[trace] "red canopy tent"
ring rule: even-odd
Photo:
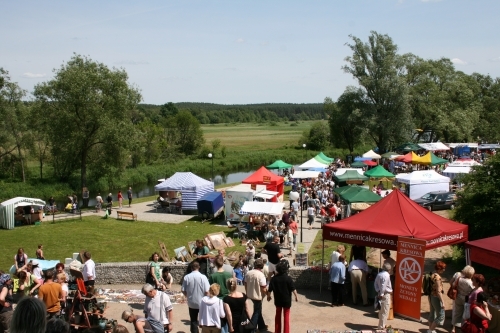
[[[411,163],[414,157],[414,155],[417,156],[413,151],[410,151],[410,152],[402,156],[399,156],[394,159],[397,161],[398,161],[406,163]]]
[[[477,240],[468,242],[465,243],[466,251],[466,259],[469,264],[471,261],[500,270],[500,260],[498,260],[500,253],[500,235],[496,236]]]
[[[335,223],[323,225],[323,239],[373,247],[397,250],[397,241],[399,236],[423,239],[427,241],[426,250],[467,241],[468,233],[468,226],[463,224],[451,221],[421,207],[396,189],[382,200],[362,212]]]
[[[366,161],[361,161],[368,166],[376,166],[377,164],[378,163],[370,160],[364,160]]]
[[[266,189],[272,191],[278,192],[278,196],[282,196],[284,193],[284,178],[276,175],[271,172],[263,166],[251,175],[242,181],[243,184],[266,185]]]

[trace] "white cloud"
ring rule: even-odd
[[[489,61],[494,62],[500,62],[500,57],[497,57],[489,59]]]
[[[246,41],[242,38],[239,38],[234,41],[237,43],[243,43]]]
[[[458,58],[455,58],[451,59],[451,62],[457,65],[465,65],[469,64],[465,61]]]
[[[46,74],[39,74],[35,73],[27,72],[22,75],[25,78],[42,78],[46,76]]]

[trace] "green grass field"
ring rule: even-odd
[[[203,125],[202,129],[207,143],[210,143],[213,139],[217,139],[221,140],[221,144],[225,146],[230,150],[240,149],[245,150],[264,150],[276,148],[281,148],[285,146],[292,147],[298,145],[298,142],[302,135],[303,131],[310,128],[314,121],[301,121],[297,123],[293,122],[277,122],[274,127],[269,123],[259,124],[255,123]],[[299,126],[290,126],[295,123]]]
[[[91,252],[96,262],[120,262],[147,261],[153,252],[160,252],[158,241],[165,242],[170,259],[174,257],[174,249],[183,246],[188,246],[188,242],[203,238],[206,234],[223,231],[228,237],[232,237],[234,230],[209,223],[204,223],[189,221],[178,224],[170,224],[149,222],[117,220],[113,218],[104,219],[97,216],[88,216],[80,220],[59,220],[54,223],[46,222],[38,226],[25,226],[16,228],[12,230],[1,230],[2,236],[2,241],[0,245],[0,269],[6,271],[10,268],[14,261],[13,259],[19,247],[23,247],[30,258],[34,257],[38,244],[43,244],[45,259],[57,259],[63,262],[65,258],[71,257],[72,253],[87,250]],[[238,244],[230,249],[233,251],[244,251],[244,247]]]

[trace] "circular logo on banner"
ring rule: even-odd
[[[401,261],[398,267],[399,274],[403,281],[408,284],[413,284],[421,280],[421,267],[419,263],[414,258],[408,257]]]

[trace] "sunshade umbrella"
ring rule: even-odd
[[[265,167],[268,169],[282,169],[291,168],[293,165],[287,163],[281,160],[276,160],[275,162],[268,166]]]
[[[336,177],[339,182],[345,182],[354,180],[355,181],[365,181],[369,179],[369,178],[365,176],[358,173],[357,171],[353,170],[347,170],[344,174],[337,176]]]
[[[412,164],[433,165],[431,166],[448,163],[450,162],[446,159],[443,159],[436,156],[433,152],[429,151],[426,155],[412,159]]]

